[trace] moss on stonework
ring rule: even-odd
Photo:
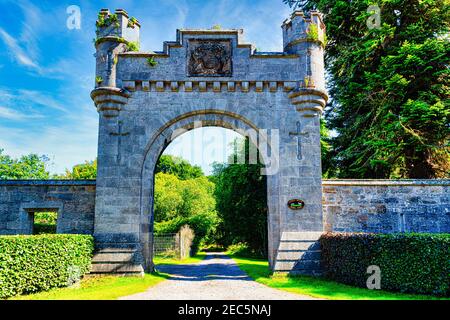
[[[124,43],[128,45],[129,42],[122,37],[114,36],[109,36],[105,37],[102,37],[95,40],[95,45],[97,45],[103,42],[108,41],[116,41],[120,43]]]

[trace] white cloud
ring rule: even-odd
[[[11,120],[19,121],[36,118],[42,118],[42,116],[37,114],[32,114],[20,112],[14,109],[9,108],[1,106],[0,107],[0,118]]]
[[[43,93],[39,91],[29,90],[19,90],[18,93],[17,99],[24,101],[27,101],[32,104],[50,108],[61,111],[66,112],[67,112],[66,108],[63,107],[60,102],[51,97],[51,95],[47,93]]]
[[[23,108],[29,110],[37,109],[35,108],[39,106],[39,110],[34,110],[35,112],[40,111],[47,111],[41,107],[49,108],[65,112],[69,111],[62,106],[58,99],[53,97],[50,93],[33,90],[20,89],[16,91],[8,90],[10,89],[0,88],[0,104],[16,110]]]
[[[15,39],[4,30],[0,27],[0,37],[7,46],[9,49],[13,57],[18,63],[27,67],[30,67],[36,70],[39,70],[40,68],[37,64],[33,62],[31,58],[28,56]]]

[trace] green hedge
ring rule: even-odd
[[[33,227],[33,233],[34,235],[47,234],[56,234],[56,224],[51,224],[35,223]]]
[[[93,237],[88,235],[77,235],[59,234],[54,235],[14,236],[0,236],[0,298],[5,298],[16,295],[33,293],[48,290],[52,288],[66,286],[78,272],[82,275],[89,271],[94,245]]]
[[[336,281],[365,288],[367,279],[371,275],[366,273],[368,266],[373,265],[380,267],[381,273],[381,289],[399,292],[441,295],[450,295],[450,234],[375,234],[327,233],[320,238],[323,264],[325,276]]]

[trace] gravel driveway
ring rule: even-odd
[[[123,300],[230,300],[312,300],[312,297],[300,295],[267,287],[254,281],[243,272],[232,259],[222,253],[208,253],[205,259],[196,264],[176,265],[161,265],[157,267],[158,271],[169,274],[170,278],[150,288],[145,292],[119,298]]]

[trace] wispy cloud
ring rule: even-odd
[[[47,93],[43,93],[38,91],[28,90],[19,90],[18,92],[19,94],[18,99],[23,101],[27,101],[32,103],[36,105],[46,107],[65,112],[67,112],[67,109],[63,107],[59,101],[51,97],[51,95]]]
[[[44,108],[49,108],[60,111],[65,112],[69,111],[63,106],[58,98],[53,97],[51,93],[34,90],[18,89],[20,90],[13,90],[2,88],[0,88],[0,104],[8,107],[11,109],[25,108],[29,110],[33,110],[33,108],[39,108],[43,111],[47,110]],[[11,107],[15,105],[15,108]]]
[[[0,29],[0,37],[6,45],[8,48],[13,58],[14,59],[20,64],[34,69],[39,72],[40,68],[36,63],[35,64],[32,60],[25,52],[23,49],[13,37],[3,29],[1,27]]]
[[[17,110],[9,108],[2,106],[0,106],[0,118],[17,121],[25,120],[30,119],[42,118],[43,116],[38,114],[21,112]]]

